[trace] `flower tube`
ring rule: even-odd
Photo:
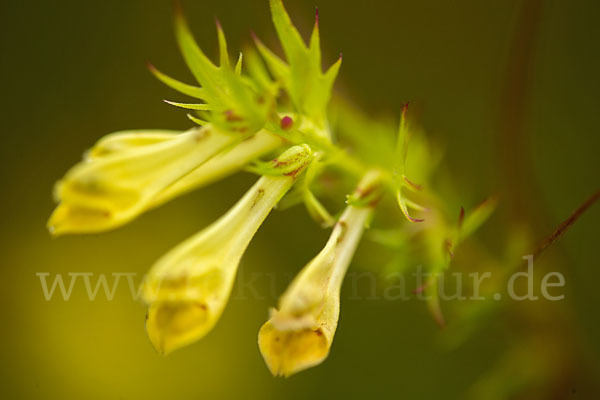
[[[255,233],[271,210],[294,183],[297,177],[309,163],[312,157],[310,148],[304,145],[290,148],[279,157],[271,162],[275,171],[280,170],[278,175],[263,176],[225,215],[211,225],[174,248],[159,260],[150,270],[143,294],[143,299],[149,305],[146,327],[151,342],[160,353],[165,354],[196,341],[212,329],[223,311],[229,296],[240,260]]]
[[[152,202],[152,208],[167,202],[176,197],[219,180],[241,169],[253,161],[264,155],[273,151],[282,146],[284,142],[281,138],[263,130],[244,140],[234,147],[219,154],[194,170],[176,182],[158,195]]]
[[[353,200],[338,220],[327,243],[323,249],[295,278],[280,299],[278,310],[273,309],[269,320],[260,329],[258,341],[260,350],[270,371],[274,375],[288,376],[321,363],[328,355],[338,323],[340,300],[340,291],[343,279],[366,224],[379,197],[379,172],[371,172],[364,177],[353,196]]]

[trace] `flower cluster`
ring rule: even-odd
[[[328,355],[338,323],[341,285],[365,227],[370,223],[375,209],[386,195],[395,200],[394,214],[407,217],[395,232],[406,233],[406,240],[424,233],[439,266],[447,267],[448,241],[457,231],[436,215],[418,229],[413,227],[424,218],[410,216],[409,207],[422,215],[435,205],[435,199],[406,177],[409,170],[424,184],[437,157],[420,133],[408,129],[404,108],[399,132],[390,134],[361,120],[352,108],[338,101],[333,112],[328,109],[333,85],[341,64],[341,56],[327,71],[322,71],[318,15],[308,45],[302,39],[279,0],[270,0],[273,21],[285,54],[284,61],[255,37],[256,48],[231,62],[223,29],[217,22],[220,59],[217,67],[195,42],[179,10],[176,17],[176,35],[183,57],[200,86],[179,82],[150,65],[151,72],[166,85],[199,101],[193,103],[168,101],[172,105],[189,110],[188,117],[199,126],[184,132],[162,131],[125,131],[104,136],[56,185],[55,195],[58,205],[47,224],[53,235],[98,232],[111,230],[176,197],[244,169],[261,177],[225,215],[166,254],[150,270],[142,297],[148,308],[146,328],[153,346],[163,355],[198,340],[213,328],[225,308],[241,258],[257,230],[273,208],[303,203],[310,215],[324,227],[333,227],[331,236],[322,251],[299,272],[259,332],[259,348],[272,374],[287,376],[322,362]],[[340,195],[338,188],[348,193],[346,208],[335,218],[320,201],[319,197]],[[342,184],[327,188],[320,183],[330,173]],[[396,245],[385,232],[379,232],[375,241]],[[415,141],[407,160],[407,147],[409,132]],[[337,116],[336,137],[331,126],[331,112]],[[471,231],[481,218],[466,224]],[[278,155],[269,161],[263,160],[273,152]]]

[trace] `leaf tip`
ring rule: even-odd
[[[406,115],[406,113],[407,113],[410,102],[406,102],[402,107],[402,115],[404,119]]]
[[[263,45],[262,41],[261,40],[253,30],[250,31],[250,36],[257,46],[259,46]]]
[[[176,20],[182,20],[183,18],[183,8],[180,0],[173,0],[173,8],[174,16]]]

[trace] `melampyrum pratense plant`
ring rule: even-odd
[[[261,177],[223,217],[165,254],[150,270],[142,296],[148,307],[146,330],[156,350],[165,354],[199,340],[214,327],[227,303],[241,257],[254,235],[272,209],[302,204],[319,225],[333,229],[321,252],[298,273],[259,332],[259,348],[272,374],[288,376],[322,362],[328,355],[338,323],[341,283],[365,228],[378,222],[373,215],[382,212],[388,225],[374,230],[370,238],[391,248],[396,262],[407,263],[409,253],[419,250],[433,273],[447,269],[458,244],[481,224],[493,209],[493,202],[487,202],[466,215],[462,209],[450,216],[429,184],[440,157],[434,145],[428,142],[421,131],[407,122],[407,106],[402,111],[398,129],[359,116],[353,108],[340,101],[330,106],[332,88],[341,66],[341,57],[323,73],[320,46],[318,15],[307,47],[279,0],[270,0],[273,21],[286,57],[284,61],[255,37],[256,48],[231,61],[222,27],[217,23],[220,56],[218,67],[198,47],[180,11],[176,15],[176,34],[181,53],[200,86],[182,83],[150,66],[152,73],[167,86],[198,100],[192,103],[167,101],[172,105],[189,110],[188,118],[199,126],[184,132],[162,131],[128,131],[112,133],[99,140],[55,187],[57,206],[47,225],[53,235],[97,232],[111,230],[172,199],[241,170],[251,171]],[[420,288],[430,293],[429,306],[439,324],[443,323],[434,279]],[[345,209],[331,213],[322,198],[345,198]]]

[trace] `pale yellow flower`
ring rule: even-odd
[[[152,206],[157,206],[183,194],[221,179],[241,169],[254,160],[281,147],[284,143],[281,138],[265,131],[260,131],[241,142],[234,147],[219,154],[191,172],[159,194],[152,203]]]
[[[86,154],[83,161],[72,168],[56,186],[54,194],[60,203],[49,220],[48,227],[54,235],[69,233],[84,233],[104,231],[124,224],[150,208],[163,203],[180,194],[211,182],[233,172],[249,161],[279,146],[282,141],[264,132],[246,139],[230,149],[238,140],[234,135],[222,133],[210,126],[181,133],[170,131],[134,131],[114,133],[103,138]]]
[[[150,270],[143,295],[143,299],[149,306],[146,328],[151,341],[159,352],[165,354],[198,340],[212,329],[223,311],[229,296],[240,260],[246,248],[257,230],[271,210],[294,183],[299,173],[303,171],[310,161],[312,156],[310,148],[304,145],[292,147],[272,162],[274,171],[281,170],[279,175],[263,176],[224,216],[208,227],[176,247],[159,260]]]
[[[362,204],[349,205],[338,220],[325,247],[295,278],[280,299],[278,310],[272,310],[270,320],[263,325],[259,333],[259,347],[267,365],[273,375],[288,376],[321,363],[328,355],[338,323],[340,300],[340,291],[343,279],[366,224],[379,197],[377,193],[379,176],[375,171],[364,178],[353,197],[359,202],[365,200]]]

